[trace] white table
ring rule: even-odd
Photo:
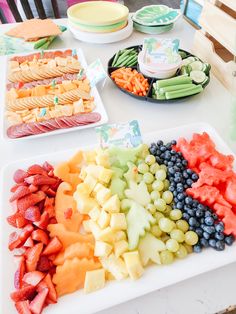
[[[217,79],[212,76],[210,84],[202,94],[183,101],[170,104],[161,104],[139,101],[119,91],[108,78],[104,87],[100,86],[99,91],[106,108],[109,118],[109,122],[124,122],[135,118],[139,120],[142,131],[147,132],[194,122],[206,122],[214,126],[231,148],[236,152],[236,143],[231,141],[229,136],[230,114],[232,100],[230,95]],[[115,307],[99,313],[102,314],[150,314],[154,313],[179,314],[212,314],[229,306],[236,303],[235,292],[235,283],[236,263],[228,266],[188,280]],[[0,158],[1,166],[11,161],[49,152],[53,152],[77,147],[79,145],[93,144],[96,140],[94,129],[89,129],[56,136],[50,136],[40,139],[15,142],[8,142],[0,140],[1,153]],[[130,38],[117,43],[105,45],[94,45],[75,41],[68,30],[53,44],[51,48],[82,48],[89,64],[99,56],[105,68],[110,57],[119,49],[142,43],[145,35],[135,31]],[[179,20],[173,30],[167,34],[159,35],[163,37],[179,37],[183,49],[190,50],[195,30],[185,20]],[[9,29],[13,25],[0,25],[0,35]],[[57,22],[63,25],[67,24],[66,20],[62,19]],[[4,84],[2,79],[0,93],[4,92]],[[1,74],[4,57],[0,61],[0,72]]]

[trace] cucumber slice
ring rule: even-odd
[[[200,71],[203,70],[203,63],[200,61],[196,61],[192,62],[190,66],[191,66],[192,70],[196,70]]]
[[[187,58],[190,62],[190,63],[196,61],[195,59],[196,58],[191,56]]]
[[[205,69],[202,70],[204,71],[206,75],[210,75],[209,74],[211,67],[211,65],[207,63],[205,63],[204,66]]]
[[[189,75],[189,73],[187,67],[188,66],[182,66],[180,71],[181,75],[187,75],[185,74]]]
[[[202,71],[194,70],[195,71],[191,71],[190,76],[190,77],[194,82],[198,84],[202,84],[206,78],[206,74]]]
[[[187,58],[183,60],[182,61],[182,65],[185,66],[191,63],[191,61]]]

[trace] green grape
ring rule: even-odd
[[[152,191],[150,195],[152,200],[154,201],[160,198],[160,193],[158,191],[154,190],[155,191]]]
[[[189,226],[187,222],[186,221],[181,219],[180,221],[179,219],[176,223],[177,228],[181,230],[185,233],[189,230]]]
[[[179,247],[179,243],[174,239],[169,239],[168,241],[167,239],[166,246],[166,247],[169,251],[174,253],[178,251]]]
[[[147,186],[148,191],[150,194],[153,190],[152,185],[150,184],[146,184]]]
[[[170,205],[166,205],[165,214],[167,216],[169,216],[172,210],[172,207]]]
[[[178,220],[182,218],[182,214],[181,210],[177,209],[173,209],[170,213],[170,218],[173,220]],[[188,230],[187,228],[186,232]]]
[[[151,232],[154,236],[158,238],[161,237],[162,233],[161,228],[160,230],[159,226],[155,225],[151,227]]]
[[[148,172],[149,171],[149,167],[146,163],[142,162],[144,163],[140,163],[138,166],[138,169],[139,173],[143,174]]]
[[[155,175],[156,179],[158,179],[162,181],[164,181],[166,178],[166,171],[164,169],[161,169],[157,170],[157,171]],[[164,182],[163,184],[163,189],[164,187]]]
[[[128,210],[131,206],[132,201],[129,199],[123,199],[121,202],[121,209],[123,212]]]
[[[171,191],[164,191],[162,195],[162,198],[165,200],[166,204],[170,204],[171,203],[173,199],[173,195]]]
[[[159,221],[159,226],[162,231],[169,233],[173,230],[171,229],[174,229],[175,225],[170,219],[166,218],[161,218]]]
[[[162,191],[164,189],[164,185],[162,181],[160,180],[155,180],[152,184],[153,190]]]
[[[178,250],[175,254],[176,257],[181,259],[186,257],[188,254],[188,252],[185,246],[181,244],[180,243],[179,248]]]
[[[139,173],[137,176],[137,183],[141,183],[139,182],[143,181],[143,175]]]
[[[158,223],[160,219],[164,217],[164,215],[162,213],[158,212],[157,211],[154,215],[154,216],[156,219]]]
[[[195,245],[198,241],[198,236],[195,232],[191,231],[187,231],[185,234],[185,242],[189,245]]]
[[[162,164],[161,166],[160,164],[160,169],[162,169],[166,172],[167,172],[167,168],[166,165]]]
[[[156,172],[160,167],[158,163],[155,163],[151,165],[150,168],[150,172],[153,174],[157,173]]]
[[[167,250],[160,252],[161,263],[165,265],[170,264],[174,261],[174,257],[173,253]]]
[[[151,214],[157,213],[156,212],[156,207],[152,204],[148,204],[146,208]]]
[[[145,159],[145,161],[149,166],[154,164],[156,161],[155,157],[152,155],[147,155]]]
[[[170,184],[168,180],[166,178],[163,183],[164,183],[164,189],[166,192],[169,188]]]
[[[161,239],[165,244],[166,242],[166,241],[170,239],[170,236],[168,234],[164,233],[163,232]]]
[[[157,210],[161,212],[164,212],[166,208],[166,203],[163,199],[159,198],[160,199],[156,199],[154,202],[154,204]]]
[[[192,253],[193,251],[193,247],[192,246],[185,243],[183,245],[186,249],[188,254]]]
[[[177,229],[173,229],[170,233],[170,237],[175,240],[179,242],[180,243],[184,242],[185,240],[185,236],[182,230]]]
[[[151,172],[147,172],[146,173],[145,172],[143,176],[143,180],[146,184],[150,184],[154,181],[154,177],[153,174],[149,173]]]

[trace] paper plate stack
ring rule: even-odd
[[[180,14],[180,10],[176,10],[164,5],[149,5],[151,6],[146,6],[142,8],[135,13],[132,18],[134,23],[134,28],[138,31],[149,34],[158,34],[166,32],[172,29],[175,21],[179,18]]]
[[[76,38],[82,41],[94,43],[110,43],[125,39],[131,35],[133,28],[133,24],[132,20],[128,18],[129,14],[129,11],[127,7],[118,3],[106,1],[88,1],[71,6],[67,11],[68,18],[69,22],[69,28],[74,36]]]

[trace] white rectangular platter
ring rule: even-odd
[[[105,288],[96,292],[86,295],[81,291],[67,295],[59,299],[57,304],[47,307],[44,312],[46,314],[86,314],[93,313],[146,294],[155,290],[163,288],[168,286],[226,265],[231,263],[236,262],[236,243],[232,246],[227,248],[222,252],[218,252],[210,248],[205,250],[199,254],[194,253],[189,255],[186,259],[177,261],[170,265],[166,266],[158,266],[154,265],[146,268],[143,277],[136,281],[127,279],[119,282],[113,281],[106,284]],[[12,232],[12,228],[6,223],[6,218],[9,214],[9,206],[8,202],[10,188],[13,184],[12,176],[15,170],[19,168],[25,168],[34,163],[42,163],[46,160],[53,164],[67,159],[78,149],[83,147],[77,147],[77,149],[73,150],[39,156],[29,159],[15,162],[5,167],[1,177],[1,194],[0,239],[1,243],[0,260],[0,295],[1,301],[0,314],[11,314],[15,313],[14,306],[9,297],[10,292],[14,290],[13,283],[13,278],[15,269],[12,255],[8,250],[7,246],[9,233]],[[206,124],[195,124],[154,132],[143,136],[144,143],[150,143],[161,139],[165,141],[169,141],[183,136],[190,139],[193,133],[207,131],[216,144],[217,149],[226,154],[233,154],[231,151],[213,128]],[[236,164],[233,168],[236,169]]]
[[[5,117],[5,105],[1,106],[1,136],[6,140],[11,141],[15,141],[32,139],[54,135],[76,131],[84,129],[96,127],[105,123],[109,120],[103,103],[96,86],[91,88],[91,94],[94,98],[94,102],[96,107],[94,111],[100,113],[101,117],[101,120],[95,123],[87,124],[89,125],[80,126],[69,128],[60,129],[53,131],[40,134],[32,135],[20,138],[15,139],[11,139],[7,136],[6,132],[7,128],[7,121]],[[8,61],[15,55],[12,55],[5,59],[5,63],[4,65],[4,61],[2,65],[0,63],[0,67],[3,67],[5,64],[5,68],[1,73],[5,73],[5,77],[0,84],[1,91],[6,91],[7,78],[7,74],[8,68],[7,69]],[[78,60],[86,72],[87,64],[84,54],[82,49],[76,49]],[[5,104],[5,92],[0,92],[0,103]],[[31,53],[23,54],[17,54],[17,56],[26,55],[34,53],[39,51],[32,51]],[[47,52],[60,50],[62,51],[67,49],[57,49],[55,50],[47,50]]]

